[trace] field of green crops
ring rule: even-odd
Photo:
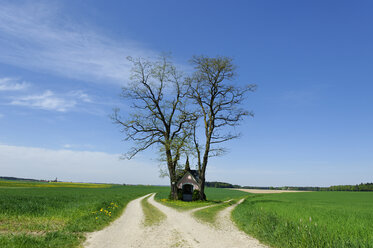
[[[210,204],[216,204],[216,206],[197,213],[201,219],[213,220],[217,212],[230,204],[222,201],[247,197],[247,199],[233,211],[232,218],[241,229],[265,243],[275,247],[373,247],[373,192],[316,192],[272,194],[250,194],[243,192],[226,189],[206,188],[208,202],[194,202],[168,201],[169,187],[143,186],[129,186],[98,184],[60,183],[44,183],[0,180],[0,247],[25,247],[29,248],[38,247],[79,247],[84,240],[84,234],[104,227],[120,215],[128,202],[136,198],[152,192],[157,192],[156,198],[163,203],[181,210],[185,210]]]
[[[232,218],[242,230],[264,242],[274,247],[336,247],[340,248],[347,247],[373,247],[373,192],[310,192],[306,193],[292,193],[257,195],[249,195],[245,202],[237,207],[232,214]]]
[[[76,247],[84,241],[84,233],[100,229],[107,225],[114,219],[120,215],[127,203],[131,200],[151,192],[169,192],[169,187],[135,186],[105,185],[90,184],[50,183],[45,183],[10,181],[0,181],[0,247],[23,247],[27,248],[40,247]]]
[[[84,233],[102,229],[121,214],[127,203],[134,199],[149,193],[157,192],[157,200],[169,197],[169,187],[144,186],[128,186],[101,184],[73,183],[61,183],[0,180],[0,247],[23,247],[27,248],[42,247],[78,247],[84,240]],[[209,202],[186,203],[181,201],[165,202],[170,206],[182,209],[188,209],[218,202],[247,195],[247,193],[225,189],[208,188],[206,192]]]

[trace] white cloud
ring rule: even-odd
[[[61,146],[65,149],[70,149],[77,150],[75,149],[82,150],[88,150],[92,151],[95,147],[94,145],[88,144],[64,144]]]
[[[60,180],[66,181],[89,182],[123,183],[136,184],[168,184],[167,180],[158,178],[158,167],[154,164],[147,164],[137,161],[119,160],[119,154],[111,154],[99,152],[61,150],[55,150],[39,148],[3,145],[0,145],[0,166],[1,176],[11,176],[27,178],[44,179],[53,179],[56,177]]]
[[[62,112],[64,112],[74,107],[77,103],[75,100],[70,99],[66,99],[56,96],[52,91],[48,90],[43,93],[39,95],[32,95],[20,97],[15,99],[11,101],[10,105],[17,105],[35,108],[38,108],[48,110],[54,110]]]
[[[98,32],[91,27],[87,27],[80,24],[68,22],[66,18],[62,18],[58,8],[50,4],[32,1],[26,4],[2,3],[0,6],[0,62],[19,66],[30,69],[35,69],[57,74],[67,77],[88,81],[117,82],[122,83],[128,79],[130,65],[126,58],[128,56],[145,56],[143,57],[153,56],[153,52],[144,48],[137,43],[129,40],[123,40],[117,41]]]
[[[91,103],[92,103],[92,101],[91,97],[87,94],[80,90],[76,91],[71,91],[69,94],[70,96],[75,97],[78,99],[79,99],[84,102]]]
[[[47,90],[40,94],[35,94],[13,98],[13,99],[10,103],[11,105],[15,105],[34,108],[48,110],[52,110],[61,112],[65,112],[74,109],[78,104],[87,103],[92,103],[91,97],[87,94],[82,91],[73,91],[63,94],[57,94],[50,90]]]
[[[29,87],[30,85],[29,83],[24,81],[20,81],[19,79],[6,77],[4,78],[0,78],[0,91],[16,91],[23,90]]]
[[[9,104],[14,105],[43,109],[48,110],[54,110],[62,112],[73,109],[78,103],[93,103],[92,97],[86,93],[82,90],[76,90],[70,91],[66,93],[62,93],[57,94],[50,90],[46,90],[42,93],[38,93],[34,94],[30,93],[28,95],[20,96],[18,93],[18,96],[7,96],[8,99],[12,99]],[[31,83],[23,81],[15,78],[6,77],[4,78],[0,78],[0,91],[20,91],[30,87]]]

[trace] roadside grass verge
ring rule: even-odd
[[[168,191],[168,187],[138,186],[129,186],[113,185],[102,187],[41,187],[34,182],[29,184],[20,186],[4,187],[0,187],[0,247],[4,248],[17,247],[31,248],[38,247],[78,247],[85,239],[85,232],[90,232],[102,229],[115,219],[120,216],[128,202],[134,199],[152,192],[157,192]]]
[[[308,193],[290,193],[258,195],[251,195],[241,204],[236,207],[232,214],[232,218],[242,230],[263,242],[269,244],[273,247],[366,247],[373,247],[373,192],[310,192]]]
[[[226,208],[235,204],[238,202],[238,199],[234,199],[227,202],[220,203],[215,206],[210,207],[202,209],[193,213],[193,216],[198,219],[205,222],[212,224],[215,224],[216,222],[216,218],[219,212]]]
[[[157,225],[163,221],[166,217],[166,215],[157,208],[148,202],[148,198],[152,196],[148,196],[148,197],[144,198],[141,202],[144,214],[144,225],[147,226]]]
[[[232,199],[237,199],[249,195],[250,193],[234,190],[222,188],[205,188],[205,192],[207,199],[206,201],[198,201],[186,202],[179,200],[176,201],[168,199],[169,193],[169,188],[167,187],[168,191],[163,191],[156,194],[155,199],[167,206],[172,207],[180,211],[185,211],[197,208],[211,205],[221,203],[227,200]]]

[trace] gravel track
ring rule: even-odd
[[[261,248],[266,247],[257,240],[247,235],[236,227],[231,220],[230,215],[235,206],[241,202],[226,208],[219,213],[216,226],[209,225],[198,221],[191,216],[193,211],[181,212],[166,206],[154,200],[154,193],[147,201],[164,213],[168,217],[158,225],[146,227],[143,224],[144,217],[140,201],[149,195],[141,197],[130,202],[121,216],[109,226],[102,230],[88,234],[84,247],[89,248],[126,248],[130,247],[153,248],[181,247],[200,248],[219,247],[239,248],[243,247],[248,248]]]

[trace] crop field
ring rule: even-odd
[[[248,195],[247,193],[225,189],[207,188],[206,192],[209,202],[196,202],[168,201],[169,187],[143,186],[127,186],[103,184],[71,183],[62,183],[0,180],[0,247],[79,247],[85,239],[84,233],[102,229],[121,214],[129,201],[149,193],[157,192],[156,198],[167,205],[184,210],[211,204],[220,203],[231,198],[240,198]]]
[[[129,186],[97,184],[61,183],[44,183],[20,181],[11,181],[1,180],[0,185],[0,247],[79,247],[85,239],[84,233],[102,229],[119,216],[129,201],[149,193],[157,192],[156,199],[162,203],[180,210],[186,210],[207,205],[216,204],[215,206],[195,212],[194,216],[203,221],[213,224],[218,212],[244,197],[247,199],[233,211],[232,218],[241,229],[252,236],[273,247],[373,247],[373,192],[321,192],[266,194],[254,194],[226,189],[206,188],[207,202],[187,202],[167,200],[169,192],[169,187],[146,186]],[[152,206],[143,200],[142,207],[153,214]],[[235,199],[229,202],[223,202],[231,199]]]
[[[4,180],[0,180],[0,186],[1,188],[8,187],[37,187],[58,188],[62,187],[67,188],[65,187],[74,188],[108,188],[113,186],[109,184],[103,184],[83,183],[77,183],[57,182],[44,182],[24,181],[20,181]]]
[[[36,247],[77,247],[84,241],[84,232],[88,232],[101,229],[121,214],[124,208],[129,201],[151,192],[169,192],[169,187],[106,185],[94,184],[45,183],[28,182],[0,181],[0,247],[25,247],[29,248]]]
[[[242,230],[264,242],[274,247],[373,247],[373,192],[311,192],[307,193],[294,193],[251,195],[233,211],[232,218]]]

